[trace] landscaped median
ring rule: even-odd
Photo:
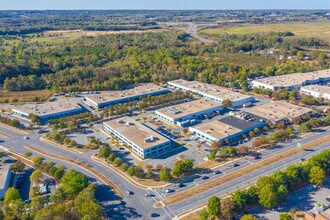
[[[322,144],[330,141],[330,135],[325,137],[321,138],[314,141],[306,144],[300,149],[296,148],[290,149],[279,154],[263,160],[254,164],[233,172],[224,176],[219,177],[193,188],[184,191],[176,194],[173,196],[167,198],[162,201],[165,205],[171,205],[178,202],[182,201],[188,198],[204,192],[223,184],[231,181],[245,174],[250,173],[257,170],[291,156],[301,152],[301,150],[313,148]]]
[[[0,132],[0,136],[2,136],[8,138],[12,138],[12,136],[2,132]]]
[[[111,188],[112,188],[117,195],[121,197],[123,197],[123,194],[119,188],[105,176],[99,172],[85,164],[81,162],[74,161],[74,160],[63,157],[45,152],[43,151],[28,145],[25,145],[25,149],[26,148],[32,151],[36,152],[41,155],[51,158],[59,160],[68,162],[79,166],[98,177],[100,179]]]
[[[52,145],[56,147],[58,147],[71,152],[74,153],[79,154],[83,154],[84,152],[77,149],[67,147],[63,145],[57,143],[53,141],[47,140],[46,138],[42,137],[40,137],[40,140],[47,143]]]
[[[122,176],[127,180],[129,181],[134,185],[141,188],[162,188],[167,186],[171,184],[170,183],[166,183],[162,181],[156,181],[152,179],[135,179],[135,178],[130,176],[119,168],[114,166],[114,165],[107,163],[105,159],[100,157],[95,154],[91,158],[95,161],[100,163],[108,167],[114,171],[118,174]]]

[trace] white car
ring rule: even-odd
[[[27,139],[31,139],[29,137],[25,136],[22,138]]]

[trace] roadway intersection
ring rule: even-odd
[[[210,196],[215,195],[220,196],[232,191],[237,188],[256,181],[258,177],[271,173],[279,169],[282,169],[291,164],[300,162],[300,158],[308,158],[318,153],[323,149],[329,148],[330,143],[326,143],[320,146],[314,148],[314,151],[303,151],[293,156],[282,161],[279,161],[256,171],[245,175],[241,177],[200,194],[169,206],[157,208],[153,205],[170,195],[164,191],[169,188],[173,189],[177,192],[190,188],[207,181],[257,162],[249,157],[244,158],[239,161],[240,167],[234,167],[230,164],[217,168],[223,173],[215,174],[211,171],[207,171],[200,175],[185,178],[183,181],[187,187],[179,188],[177,183],[163,189],[146,189],[138,187],[134,185],[122,176],[105,166],[91,159],[91,156],[99,150],[92,151],[82,154],[77,154],[40,141],[40,135],[34,134],[24,135],[10,129],[6,128],[0,126],[0,131],[13,137],[13,138],[0,137],[5,141],[1,145],[23,155],[29,150],[23,146],[30,145],[45,152],[58,155],[63,157],[84,163],[98,171],[109,178],[113,183],[117,185],[124,194],[124,198],[121,199],[114,194],[108,186],[104,185],[104,183],[90,172],[77,165],[43,156],[47,160],[53,161],[56,163],[65,165],[68,169],[74,169],[90,177],[98,186],[98,198],[105,209],[107,215],[113,219],[153,219],[149,216],[154,213],[161,215],[155,219],[173,219],[176,215],[190,210],[197,206],[204,204]],[[276,147],[272,150],[263,152],[261,156],[263,159],[291,148],[295,147],[297,140],[292,140],[291,142],[283,144],[279,147]],[[309,135],[298,141],[303,144],[330,135],[330,130],[325,131]],[[127,195],[126,190],[134,191],[134,195]],[[201,175],[209,176],[208,180],[202,180]],[[153,194],[154,196],[146,198],[145,194]],[[23,137],[28,135],[29,139]],[[34,151],[34,156],[38,155]]]

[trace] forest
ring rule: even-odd
[[[216,36],[217,44],[205,44],[198,42],[183,32],[173,30],[156,33],[124,34],[109,35],[93,37],[83,37],[66,40],[56,44],[49,42],[27,40],[5,36],[0,36],[0,84],[3,90],[10,91],[21,91],[47,89],[55,92],[62,91],[103,90],[121,89],[130,84],[145,82],[164,83],[169,80],[180,78],[191,80],[197,80],[223,86],[229,86],[241,89],[247,89],[247,79],[262,75],[267,76],[297,72],[304,72],[329,68],[329,59],[324,52],[315,50],[310,53],[305,51],[305,47],[321,46],[325,49],[329,47],[328,43],[315,38],[300,38],[292,37],[292,33],[271,32],[266,34],[248,34],[244,35],[222,34]],[[305,56],[306,53],[313,60],[307,61],[300,58]],[[286,58],[290,56],[296,56],[300,59],[294,61]],[[267,50],[276,48],[274,54],[270,55]],[[284,60],[277,59],[278,54],[284,54]]]

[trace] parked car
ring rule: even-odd
[[[260,157],[262,156],[256,155],[252,157],[256,160],[262,158]]]
[[[153,213],[149,216],[154,217],[158,217],[161,216],[157,213]]]
[[[210,178],[207,176],[202,176],[202,180],[205,180]]]

